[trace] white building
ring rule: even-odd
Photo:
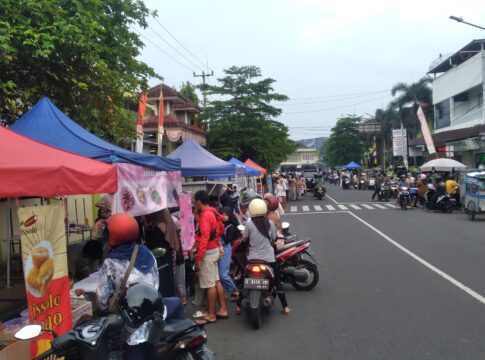
[[[280,166],[281,169],[293,169],[291,170],[301,169],[309,167],[316,167],[319,161],[319,156],[317,148],[298,148],[295,152],[289,155],[285,162],[283,162]]]
[[[485,39],[473,41],[455,53],[446,56],[442,56],[431,65],[428,74],[434,74],[433,86],[434,126],[433,136],[438,152],[446,152],[446,156],[455,158],[470,167],[485,167],[485,113],[483,104],[485,99]]]

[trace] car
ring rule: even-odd
[[[315,169],[316,170],[307,170],[303,171],[303,176],[305,180],[306,186],[306,190],[308,191],[313,190],[317,182],[322,181],[323,181],[323,174]]]

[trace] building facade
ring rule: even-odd
[[[485,113],[483,104],[485,99],[485,39],[473,41],[455,53],[446,56],[442,56],[430,66],[429,74],[434,76],[433,85],[434,127],[433,136],[436,147],[441,156],[451,157],[463,163],[472,168],[485,168]]]
[[[144,147],[143,152],[148,153],[157,153],[157,136],[161,97],[163,100],[164,124],[164,133],[162,143],[162,155],[166,156],[186,140],[191,139],[205,147],[207,136],[206,131],[200,124],[198,118],[202,108],[190,101],[174,89],[164,84],[160,84],[149,89],[147,93],[147,108],[143,123],[144,139]]]
[[[319,156],[317,148],[298,148],[295,152],[288,156],[285,162],[280,165],[281,170],[289,169],[287,170],[294,170],[307,168],[312,167],[317,167],[319,162]]]

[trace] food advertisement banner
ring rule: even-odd
[[[115,213],[126,213],[135,216],[143,215],[155,212],[168,207],[178,205],[170,205],[173,203],[177,204],[178,190],[181,189],[181,181],[180,172],[168,172],[160,171],[132,164],[119,163],[114,165],[118,168],[118,179],[119,183],[118,190],[114,197]]]
[[[28,305],[29,319],[31,323],[41,324],[44,330],[52,330],[59,335],[63,334],[72,328],[72,317],[67,262],[67,248],[65,226],[65,211],[62,205],[54,205],[27,207],[18,209],[20,228],[23,267],[24,271]],[[31,352],[33,357],[41,354],[50,348],[51,335],[43,335],[36,340],[31,342]]]
[[[181,225],[181,238],[182,246],[184,253],[188,253],[191,249],[194,243],[195,239],[195,235],[194,216],[192,210],[192,197],[191,193],[180,193],[179,196],[179,202],[181,217],[180,223]]]

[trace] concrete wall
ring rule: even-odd
[[[482,54],[480,52],[468,60],[456,67],[451,69],[433,81],[433,105],[453,96],[465,91],[482,83]]]

